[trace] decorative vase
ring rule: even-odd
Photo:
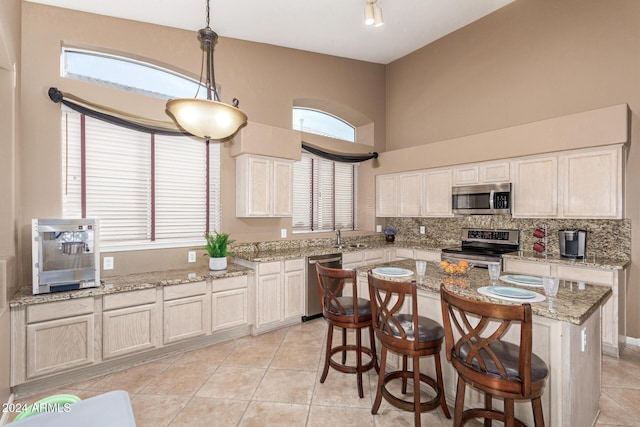
[[[385,238],[386,241],[391,243],[395,241],[395,235],[391,234],[387,234],[386,233]]]
[[[209,269],[212,270],[225,270],[227,267],[227,258],[225,257],[213,258],[215,257],[210,257],[209,260]]]

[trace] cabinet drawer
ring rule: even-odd
[[[414,259],[414,253],[413,249],[403,248],[398,248],[395,250],[395,254],[396,258]]]
[[[526,274],[537,276],[551,276],[551,269],[550,265],[541,263],[533,262],[524,262],[524,261],[505,259],[504,272]]]
[[[245,288],[248,286],[248,279],[246,275],[245,276],[229,277],[225,278],[215,279],[212,282],[212,292],[217,292]]]
[[[56,319],[66,318],[79,315],[93,313],[94,311],[94,298],[80,298],[33,305],[27,306],[27,323],[33,323]]]
[[[264,263],[260,263],[258,266],[258,273],[259,275],[280,273],[281,266],[281,262],[268,262]]]
[[[350,264],[355,264],[362,263],[364,258],[363,257],[364,253],[362,252],[347,252],[342,254],[342,261],[343,265]]]
[[[304,259],[302,258],[300,259],[286,260],[284,266],[284,271],[286,272],[304,270]]]
[[[416,251],[416,259],[424,260],[428,261],[439,262],[441,259],[441,252],[439,251],[417,250]]]
[[[206,281],[199,281],[201,282],[196,282],[164,287],[163,289],[165,301],[180,298],[193,296],[200,295],[204,295],[206,292]]]
[[[156,288],[151,288],[142,290],[105,295],[103,298],[103,310],[108,310],[121,308],[145,304],[155,303],[156,299]]]
[[[381,250],[373,250],[365,251],[365,261],[372,261],[370,260],[382,261],[384,258],[384,249],[379,249]]]
[[[557,266],[557,275],[562,279],[570,280],[602,285],[612,286],[614,283],[614,272],[606,270],[581,268],[562,266]]]

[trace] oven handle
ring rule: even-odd
[[[488,261],[470,258],[471,257],[464,257],[448,256],[450,255],[442,252],[441,257],[442,261],[453,262],[457,262],[461,260],[465,260],[472,264],[476,267],[481,268],[488,268],[488,264],[502,264],[501,258],[494,261]]]
[[[490,193],[489,206],[492,211],[494,208],[494,200],[495,190],[491,190]]]

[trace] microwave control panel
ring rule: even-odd
[[[509,199],[510,193],[506,192],[500,192],[495,194],[494,199],[494,209],[509,209],[510,207]]]

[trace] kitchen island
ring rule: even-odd
[[[599,411],[598,407],[601,387],[601,343],[600,307],[611,295],[611,288],[586,284],[580,287],[574,282],[560,280],[560,290],[551,305],[548,300],[531,304],[534,315],[533,340],[533,351],[544,360],[550,371],[542,401],[546,426],[587,426],[595,424]],[[403,281],[415,281],[418,288],[418,308],[420,313],[442,323],[442,316],[439,290],[441,283],[454,293],[474,300],[502,304],[514,303],[480,294],[477,289],[491,285],[487,270],[478,268],[471,269],[465,276],[450,277],[443,273],[435,263],[428,263],[426,275],[421,280],[415,275],[399,278],[380,277],[390,280]],[[415,262],[411,259],[358,268],[358,291],[361,295],[368,296],[367,272],[374,267],[397,267],[415,271]],[[450,404],[454,403],[457,379],[456,373],[450,364],[445,362],[443,368],[446,395]],[[516,406],[516,416],[529,425],[534,425],[530,402],[518,402]],[[483,406],[484,395],[468,387],[465,404],[469,406]],[[519,338],[519,328],[512,328],[507,339],[516,343]],[[434,373],[430,363],[423,363],[423,371],[430,376]],[[543,294],[542,288],[525,288]],[[499,408],[502,402],[494,400],[494,405]],[[446,360],[443,348],[442,361]]]

